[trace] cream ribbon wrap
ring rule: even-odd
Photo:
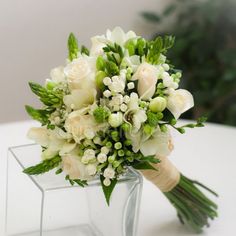
[[[141,172],[144,176],[145,178],[151,182],[156,186],[163,192],[168,192],[170,191],[179,183],[180,179],[180,174],[176,167],[171,163],[167,157],[157,157],[159,158],[161,162],[156,164],[153,164],[151,165],[157,169],[157,171],[153,170],[142,170]]]

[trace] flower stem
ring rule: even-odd
[[[218,196],[215,192],[210,189],[197,181],[189,179],[182,174],[180,180],[176,187],[169,192],[165,192],[164,194],[176,209],[177,210],[177,214],[181,222],[182,223],[187,225],[195,231],[199,233],[202,232],[202,228],[205,226],[209,226],[209,218],[213,220],[217,215],[217,205],[212,201],[205,195],[200,190],[197,186],[199,186],[203,188],[212,194]]]

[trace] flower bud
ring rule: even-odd
[[[103,83],[103,79],[108,76],[107,75],[104,71],[98,71],[96,74],[95,80],[96,82],[97,87],[101,90],[104,90],[105,88],[104,84]]]
[[[161,97],[157,97],[153,99],[152,99],[149,105],[150,110],[153,112],[161,112],[166,108],[167,104],[167,102],[165,98]]]
[[[123,121],[123,118],[122,113],[118,112],[116,113],[112,113],[109,117],[108,121],[111,126],[113,127],[117,127],[121,125]]]

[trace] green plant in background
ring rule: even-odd
[[[142,14],[145,19],[153,23],[161,25],[167,22],[173,16],[175,21],[167,26],[163,32],[157,32],[162,35],[170,34],[176,36],[176,43],[174,48],[169,52],[168,57],[176,67],[183,68],[185,80],[182,86],[193,92],[195,99],[196,105],[190,112],[186,113],[185,118],[196,118],[203,114],[209,117],[208,121],[232,125],[236,125],[236,13],[236,1],[232,0],[214,0],[198,1],[177,0],[166,7],[163,12],[159,14],[152,12],[143,12]]]

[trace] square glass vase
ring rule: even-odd
[[[33,144],[9,148],[8,162],[7,193],[6,216],[6,235],[9,236],[105,236],[136,236],[142,185],[142,177],[138,172],[130,168],[125,175],[120,178],[112,194],[110,206],[107,205],[102,189],[99,178],[89,181],[87,187],[72,186],[64,180],[65,174],[55,175],[55,170],[38,176],[28,176],[22,172],[25,168],[36,164],[40,161],[41,147]]]

